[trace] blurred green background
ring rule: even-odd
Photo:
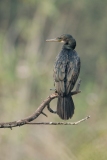
[[[76,121],[90,115],[90,119],[76,126],[27,126],[13,128],[13,130],[7,129],[0,129],[0,159],[3,160],[51,160],[103,160],[107,159],[107,59],[107,1],[93,0],[58,0],[0,0],[0,122],[14,121],[31,115],[46,97],[51,94],[50,88],[53,88],[53,66],[56,55],[61,51],[62,44],[56,43],[46,43],[45,40],[49,38],[54,38],[68,32],[73,35],[77,42],[76,50],[79,54],[81,58],[81,64],[82,62],[80,77],[82,81],[81,86],[82,93],[73,97],[75,105],[75,113],[73,117],[70,121]],[[50,113],[45,108],[44,112],[48,114],[48,119],[42,115],[35,122],[56,121],[62,121],[58,116]],[[55,109],[56,103],[55,99],[50,106]]]

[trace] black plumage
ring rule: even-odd
[[[64,44],[61,51],[57,57],[56,58],[55,64],[54,67],[54,73],[53,78],[54,76],[54,82],[55,88],[57,92],[59,95],[57,105],[57,113],[59,116],[61,118],[65,120],[66,120],[72,117],[74,113],[74,104],[71,96],[71,92],[74,87],[75,84],[79,75],[80,69],[80,59],[76,51],[74,50],[76,46],[76,42],[74,38],[71,35],[65,34],[59,37],[54,39],[48,40],[46,41],[54,41],[63,42]]]

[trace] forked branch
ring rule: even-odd
[[[57,112],[52,110],[50,107],[50,102],[54,99],[58,97],[58,95],[59,94],[55,93],[51,95],[47,98],[47,99],[42,102],[42,103],[32,115],[26,118],[11,122],[3,123],[5,122],[1,123],[0,124],[0,128],[8,128],[12,129],[14,127],[21,126],[26,124],[35,125],[76,125],[90,118],[90,116],[85,117],[85,118],[80,120],[76,122],[70,122],[64,123],[66,122],[44,122],[36,123],[32,123],[30,122],[34,120],[41,114],[42,114],[47,117],[47,116],[43,111],[46,106],[47,106],[48,110],[53,113],[57,113]],[[71,96],[72,96],[81,92],[82,91],[79,91],[80,84],[80,80],[78,83],[75,91],[71,92]]]
[[[26,118],[11,122],[3,123],[5,122],[1,123],[0,124],[0,128],[8,128],[12,129],[12,127],[22,126],[23,125],[27,124],[27,123],[32,121],[36,119],[40,114],[42,114],[46,116],[46,115],[47,114],[43,113],[43,109],[54,99],[59,96],[58,95],[58,94],[55,93],[55,94],[50,95],[47,99],[42,102],[42,103],[32,115]]]

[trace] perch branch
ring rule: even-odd
[[[30,122],[26,124],[35,125],[76,125],[84,121],[85,121],[91,117],[89,116],[86,117],[78,121],[74,122],[44,122],[34,123],[30,123]]]
[[[42,114],[46,116],[47,116],[44,112],[43,114],[43,109],[54,99],[58,97],[58,96],[55,92],[55,94],[50,95],[47,99],[42,102],[42,103],[32,115],[26,118],[18,120],[19,121],[8,122],[6,123],[2,122],[4,123],[0,123],[0,128],[8,128],[12,129],[12,127],[22,126],[23,125],[27,124],[27,123],[32,121],[37,118],[40,114]]]
[[[18,120],[18,121],[9,122],[5,123],[4,122],[0,123],[0,128],[8,128],[12,129],[14,127],[21,126],[27,124],[31,124],[29,125],[33,124],[38,125],[44,124],[42,125],[76,125],[88,119],[89,118],[91,117],[89,116],[85,117],[85,118],[80,120],[76,122],[66,122],[68,123],[62,122],[47,122],[33,123],[29,123],[34,120],[41,114],[42,114],[47,117],[47,116],[43,111],[46,106],[47,106],[48,110],[53,113],[56,113],[56,111],[53,111],[50,107],[50,103],[51,101],[59,96],[57,93],[53,93],[55,94],[50,95],[47,99],[42,102],[42,103],[32,115],[26,118]],[[75,91],[73,92],[71,92],[71,96],[81,92],[79,90],[80,82],[80,80],[77,86]]]

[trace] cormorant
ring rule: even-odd
[[[60,42],[64,43],[64,44],[61,51],[57,57],[56,58],[55,64],[54,67],[54,76],[53,74],[54,79],[54,83],[56,91],[58,94],[59,95],[57,103],[57,113],[61,119],[67,120],[68,119],[72,117],[74,113],[74,109],[75,109],[73,101],[71,95],[71,90],[73,89],[79,75],[80,69],[80,58],[75,50],[74,50],[76,46],[76,41],[71,35],[67,34],[64,34],[54,39],[45,40],[48,41]]]

